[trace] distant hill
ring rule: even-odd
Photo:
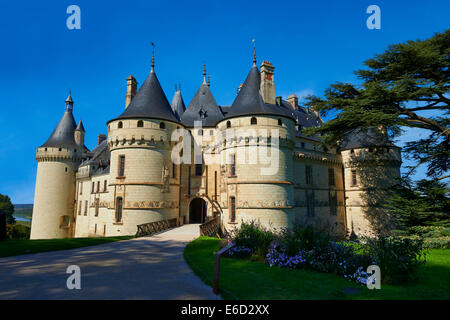
[[[32,216],[33,204],[14,204],[14,216],[21,217],[29,219],[31,219]]]

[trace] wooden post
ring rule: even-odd
[[[219,252],[217,253],[216,254],[215,261],[214,278],[213,291],[215,294],[219,294],[219,282],[220,264],[220,256]]]
[[[229,250],[233,247],[234,247],[234,244],[231,244],[223,248],[216,253],[215,262],[214,274],[213,291],[215,294],[219,294],[219,281],[220,265],[220,261],[221,255]]]

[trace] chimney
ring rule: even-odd
[[[298,108],[298,98],[295,94],[291,94],[287,99],[287,100],[291,105],[294,110],[297,110]]]
[[[261,71],[261,78],[260,91],[263,99],[265,103],[274,104],[275,104],[275,94],[274,73],[274,69],[273,65],[269,62],[267,61],[263,61],[260,67]]]
[[[136,94],[137,90],[137,82],[135,78],[131,75],[127,78],[127,89],[126,96],[125,109],[127,108]]]
[[[99,134],[98,137],[98,145],[100,145],[105,139],[106,141],[106,135],[104,134]]]

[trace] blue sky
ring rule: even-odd
[[[1,103],[0,126],[0,193],[8,194],[15,203],[33,203],[34,181],[36,173],[35,149],[47,139],[64,112],[64,102],[70,88],[75,102],[74,113],[76,120],[82,119],[87,132],[86,143],[89,148],[95,147],[98,133],[106,133],[106,122],[123,112],[127,76],[132,73],[141,84],[150,70],[151,42],[156,42],[156,72],[169,100],[173,97],[175,83],[181,83],[183,96],[187,105],[202,82],[202,63],[206,62],[213,94],[220,105],[230,105],[233,101],[237,87],[242,83],[251,66],[252,46],[251,40],[256,38],[258,61],[269,60],[274,64],[277,95],[287,96],[292,93],[303,95],[310,93],[321,95],[326,87],[336,81],[355,82],[354,70],[362,67],[362,62],[385,49],[388,45],[412,39],[425,38],[449,28],[450,1],[424,1],[323,1],[182,1],[75,1],[3,1],[0,5],[0,34],[3,46],[0,52],[0,99]],[[66,9],[71,3],[81,7],[81,30],[68,30],[66,26]],[[366,26],[366,8],[374,3],[381,8],[381,30],[369,30]]]

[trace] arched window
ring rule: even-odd
[[[137,123],[137,127],[143,127],[143,121],[141,120],[140,119]]]
[[[281,126],[282,126],[282,120],[280,117],[278,120],[278,125]]]
[[[227,128],[231,128],[231,122],[229,121],[227,121],[226,126]]]
[[[257,119],[254,117],[252,117],[251,120],[251,125],[256,125],[257,123]]]
[[[354,149],[351,149],[350,153],[352,154],[350,155],[354,155],[355,154]]]
[[[123,128],[123,123],[121,122],[118,123],[118,128]]]
[[[164,122],[160,122],[160,129],[165,129],[165,127],[166,127]]]
[[[203,135],[203,130],[201,129],[198,130],[198,135]]]

